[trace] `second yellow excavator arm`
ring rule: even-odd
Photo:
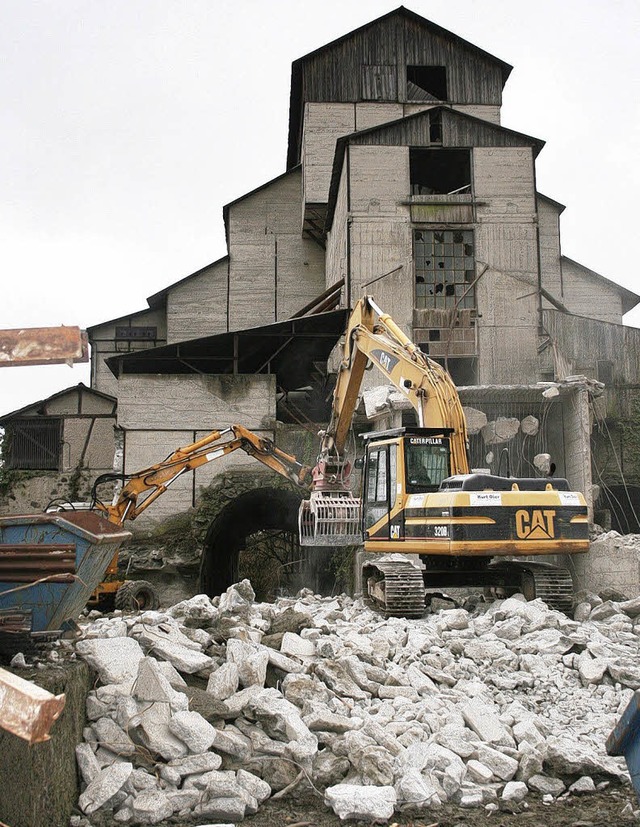
[[[311,468],[300,463],[292,456],[277,448],[269,438],[259,436],[240,425],[233,425],[225,429],[213,431],[198,441],[178,449],[161,462],[130,475],[125,475],[126,482],[114,503],[108,506],[96,501],[96,509],[102,512],[109,521],[121,525],[127,520],[134,520],[173,484],[183,474],[240,449],[301,487],[311,482]],[[121,476],[107,473],[99,478],[94,485],[94,490],[101,483]],[[227,436],[233,437],[225,440]]]

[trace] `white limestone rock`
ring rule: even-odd
[[[129,762],[121,762],[101,770],[99,774],[89,783],[86,789],[80,796],[78,803],[83,813],[89,815],[108,803],[122,788],[130,776],[134,766]]]
[[[187,745],[191,753],[198,754],[206,752],[212,745],[216,737],[217,731],[201,714],[195,711],[183,711],[174,713],[169,722],[169,731]]]
[[[477,734],[480,739],[488,744],[514,747],[515,743],[512,737],[495,714],[482,698],[472,698],[458,706],[468,727]]]
[[[88,785],[100,774],[101,768],[100,764],[96,758],[90,744],[84,742],[77,745],[75,749],[77,763],[84,782]]]
[[[239,675],[238,666],[233,662],[226,662],[211,673],[208,680],[206,691],[218,700],[224,701],[237,692],[239,685]]]
[[[596,787],[592,778],[588,776],[582,776],[568,788],[571,794],[578,795],[592,793],[596,791]]]
[[[155,824],[170,817],[174,811],[174,806],[164,791],[157,789],[140,791],[133,799],[132,811],[133,816],[138,824]]]
[[[543,795],[549,795],[556,798],[564,792],[566,788],[564,783],[560,779],[540,774],[532,776],[528,779],[527,784],[530,789]]]
[[[504,788],[501,795],[502,800],[512,802],[522,802],[528,793],[528,787],[524,782],[518,781],[509,781]]]
[[[325,790],[325,803],[343,821],[348,819],[361,820],[373,823],[378,822],[382,823],[388,821],[393,814],[398,799],[394,787],[390,786],[375,787],[371,785],[363,786],[351,784],[339,784]]]
[[[75,650],[98,674],[102,684],[115,684],[132,683],[136,677],[139,663],[145,655],[137,641],[132,638],[124,637],[117,638],[81,640],[76,643]]]
[[[176,737],[169,728],[172,715],[170,705],[162,702],[154,702],[140,713],[138,730],[141,739],[145,746],[154,753],[158,754],[168,761],[186,756],[189,750],[185,743]]]
[[[283,634],[280,650],[283,654],[296,657],[301,659],[313,657],[316,651],[315,644],[313,640],[306,639],[297,634],[288,631]]]
[[[132,756],[136,751],[136,747],[127,733],[110,717],[102,717],[93,723],[93,729],[97,737],[100,744],[111,751],[121,756]]]

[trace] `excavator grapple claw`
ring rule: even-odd
[[[301,546],[340,546],[357,545],[362,543],[361,522],[361,499],[354,497],[349,491],[311,492],[310,498],[301,502],[299,514],[299,533]]]

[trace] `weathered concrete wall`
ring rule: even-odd
[[[640,537],[636,535],[621,536],[615,532],[608,532],[592,542],[588,553],[583,555],[573,555],[570,560],[575,586],[579,589],[586,589],[597,594],[605,587],[619,591],[628,598],[640,596]]]
[[[69,662],[62,667],[48,667],[43,670],[30,669],[14,670],[22,677],[55,694],[64,693],[66,697],[65,708],[51,729],[51,738],[48,742],[32,745],[0,729],[0,820],[11,827],[66,827],[79,794],[76,767],[75,746],[82,741],[82,733],[85,722],[85,700],[91,685],[90,671],[84,662]]]
[[[395,120],[432,108],[433,104],[419,103],[375,102],[342,103],[330,102],[306,102],[304,113],[302,148],[303,180],[303,198],[305,203],[327,203],[336,142],[339,137]],[[452,108],[472,116],[484,119],[496,124],[500,124],[500,105],[453,104]]]
[[[562,261],[562,275],[563,287],[562,300],[566,307],[573,313],[583,316],[617,324],[622,324],[622,298],[618,286],[603,279],[587,268],[563,256]]]
[[[348,192],[347,165],[345,164],[342,169],[339,189],[336,202],[332,227],[328,234],[326,246],[326,284],[328,288],[341,279],[347,280],[348,268],[348,252],[347,248],[348,242]],[[343,288],[343,298],[347,291]],[[351,151],[348,147],[347,152]]]
[[[560,251],[560,227],[559,223],[561,207],[542,197],[537,197],[540,258],[542,285],[551,295],[559,301],[563,301],[562,278]],[[543,307],[551,307],[547,300],[543,299]]]
[[[229,329],[241,329],[269,323],[288,318],[325,290],[324,267],[324,252],[314,241],[301,237],[301,171],[296,169],[229,206],[228,231],[230,261],[229,282]]]
[[[640,383],[640,329],[606,322],[600,320],[564,314],[553,310],[545,310],[543,314],[543,323],[551,338],[556,342],[559,352],[568,362],[571,372],[575,374],[583,374],[591,378],[599,378],[599,367],[598,362],[604,360],[610,363],[612,378],[611,386],[636,385]],[[614,405],[616,400],[612,398],[608,404]]]
[[[166,343],[166,319],[164,309],[142,311],[92,328],[89,332],[89,336],[91,347],[91,387],[101,392],[118,397],[118,389],[117,380],[106,365],[104,360],[114,355],[146,349]],[[115,340],[116,326],[133,326],[156,327],[156,340],[140,341]]]
[[[275,375],[243,376],[166,376],[146,375],[124,377],[121,381],[117,424],[124,430],[124,472],[132,473],[159,462],[178,448],[196,441],[210,432],[238,423],[258,433],[272,437],[275,424]],[[207,486],[216,475],[232,466],[255,462],[240,450],[181,477],[132,525],[136,533],[147,532],[167,518],[191,508],[196,502],[200,489]]]
[[[538,377],[537,343],[537,297],[538,261],[537,238],[534,222],[536,213],[533,158],[530,148],[494,147],[473,149],[474,195],[478,202],[475,233],[476,271],[478,275],[486,268],[476,287],[477,300],[479,352],[478,383],[506,384],[536,381]]]
[[[224,258],[212,264],[196,274],[168,289],[167,294],[167,342],[171,343],[226,332],[227,326],[228,259]]]

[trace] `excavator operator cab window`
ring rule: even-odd
[[[419,493],[437,490],[444,479],[450,476],[449,464],[449,440],[445,437],[405,437],[405,451],[406,487],[407,493]]]

